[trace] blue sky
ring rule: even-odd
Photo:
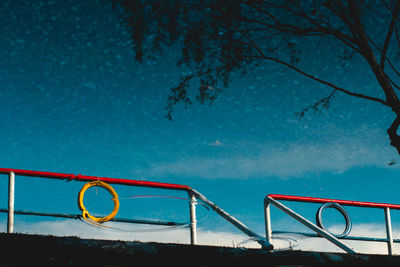
[[[333,98],[330,108],[319,113],[310,112],[300,119],[293,114],[330,93],[328,89],[271,63],[264,64],[244,76],[235,76],[232,83],[211,106],[195,104],[186,108],[177,106],[172,122],[166,119],[164,109],[169,92],[185,69],[176,67],[173,48],[155,62],[135,63],[128,33],[107,1],[30,1],[17,4],[13,1],[2,1],[0,8],[1,16],[0,66],[0,125],[0,167],[59,172],[187,184],[200,192],[258,232],[263,235],[263,199],[267,194],[276,193],[377,202],[398,203],[399,165],[388,166],[389,162],[398,157],[385,132],[393,117],[389,110],[378,104],[338,94]],[[68,183],[17,177],[16,208],[77,212],[76,193],[83,184]],[[349,88],[381,97],[380,89],[361,61],[356,61],[351,70],[333,65],[315,65],[321,61],[312,59],[306,67],[320,70],[317,74]],[[366,214],[363,222],[360,214],[354,216],[361,223],[382,223],[384,215]],[[6,208],[6,175],[0,182],[2,190],[0,204]],[[162,215],[162,211],[137,211],[144,217]],[[133,192],[120,188],[125,196],[140,194],[141,188]],[[285,226],[285,216],[276,211],[276,220]],[[139,208],[132,199],[126,206]],[[230,231],[221,223],[216,225],[223,231]],[[161,201],[150,205],[163,207],[165,203]],[[19,217],[24,223],[33,218]]]

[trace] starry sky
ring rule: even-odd
[[[235,75],[230,87],[223,91],[212,105],[194,104],[186,108],[182,105],[176,106],[172,122],[165,118],[165,108],[170,90],[188,69],[174,65],[177,53],[172,49],[157,57],[155,61],[135,62],[129,32],[108,1],[19,1],[3,0],[0,5],[0,85],[0,167],[134,179],[186,184],[196,189],[259,233],[264,236],[263,198],[271,193],[377,202],[398,203],[399,165],[388,163],[398,159],[395,149],[390,146],[386,131],[394,117],[388,109],[375,103],[338,94],[333,97],[330,107],[319,112],[310,111],[301,119],[294,114],[330,93],[329,89],[272,63],[262,64],[244,76]],[[16,208],[77,213],[76,196],[82,184],[17,177]],[[361,60],[353,62],[351,66],[343,66],[334,62],[321,65],[321,60],[311,58],[306,67],[317,71],[320,76],[351,89],[381,97],[380,89]],[[361,223],[382,224],[384,216],[378,212],[356,212],[353,219]],[[137,199],[128,201],[127,207],[135,208],[141,217],[166,216],[161,210],[148,212],[142,207],[150,204]],[[1,208],[6,207],[7,176],[0,180]],[[283,228],[289,227],[284,215],[276,211],[275,218]],[[144,189],[119,188],[126,196],[138,194]],[[163,207],[165,200],[153,199],[150,206]],[[210,218],[210,224],[228,232],[223,223],[214,224]],[[1,231],[5,231],[5,215],[0,215],[2,226]],[[37,220],[22,215],[19,220],[24,221]],[[167,216],[178,216],[175,211]],[[392,214],[394,227],[396,215]]]

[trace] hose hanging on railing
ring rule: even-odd
[[[337,203],[332,202],[328,202],[328,203],[323,204],[318,210],[316,214],[316,222],[319,227],[335,236],[335,237],[339,238],[343,238],[347,236],[351,231],[352,227],[352,223],[349,215],[345,209],[340,205]],[[340,234],[335,234],[330,232],[324,227],[322,217],[322,212],[327,208],[333,208],[339,211],[343,216],[345,220],[346,226],[344,231]]]
[[[96,222],[92,219],[93,220],[88,220],[84,217],[80,217],[81,221],[89,225],[105,229],[112,230],[127,232],[155,232],[166,231],[188,227],[190,225],[189,222],[169,222],[157,221],[160,222],[156,224],[157,220],[153,220],[153,223],[146,223],[149,224],[160,225],[163,227],[157,228],[152,228],[154,227],[149,228],[131,229],[124,229],[120,227],[110,226],[112,225],[106,225]],[[118,201],[133,199],[148,198],[160,198],[182,200],[188,202],[192,201],[188,198],[172,196],[164,195],[132,195],[130,196],[118,196]],[[200,202],[196,202],[196,204],[204,208],[209,213],[210,209],[206,204]],[[207,219],[210,215],[209,214],[196,222],[198,223]],[[143,221],[138,220],[137,224],[144,224]],[[109,221],[113,221],[112,217]],[[124,222],[123,220],[119,222]]]
[[[78,205],[80,210],[82,210],[82,217],[86,220],[88,221],[88,218],[94,222],[98,223],[102,223],[113,219],[116,215],[119,209],[119,201],[118,196],[115,190],[108,184],[104,182],[97,180],[98,181],[94,181],[86,183],[82,188],[79,193],[78,198]],[[90,215],[90,214],[86,209],[83,203],[84,194],[87,189],[94,186],[98,186],[104,188],[113,196],[112,201],[114,202],[114,206],[113,210],[108,216],[102,217],[97,217]]]

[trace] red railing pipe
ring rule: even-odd
[[[385,208],[396,209],[400,210],[400,205],[396,204],[380,203],[367,202],[353,201],[345,200],[331,199],[321,198],[309,197],[297,196],[287,195],[275,194],[271,194],[267,196],[277,200],[296,201],[301,202],[322,203],[333,202],[341,205],[350,206],[364,207],[373,208]]]
[[[197,198],[204,202],[226,220],[235,226],[240,230],[251,237],[256,239],[263,247],[272,248],[271,244],[266,242],[261,236],[251,230],[245,225],[210,201],[204,196],[187,185],[165,183],[134,180],[103,177],[69,174],[49,172],[25,170],[6,168],[0,168],[0,174],[4,174],[37,177],[59,179],[82,181],[95,181],[99,180],[111,184],[118,184],[132,186],[138,186],[155,188],[179,190],[186,191],[190,197],[190,226],[191,244],[196,244],[196,212],[195,214],[196,198]],[[13,213],[13,211],[8,213]]]
[[[155,182],[125,179],[113,178],[93,176],[69,174],[49,172],[38,171],[24,170],[8,168],[0,168],[0,173],[4,174],[8,174],[12,172],[16,175],[25,176],[30,176],[47,178],[60,179],[82,181],[94,181],[98,180],[103,181],[107,183],[114,184],[119,184],[133,186],[138,186],[155,188],[170,189],[188,191],[188,192],[192,190],[189,186],[185,185]]]

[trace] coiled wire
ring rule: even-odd
[[[82,188],[79,193],[78,198],[78,204],[79,208],[82,212],[82,216],[87,222],[89,218],[90,220],[96,223],[102,223],[111,220],[115,217],[118,212],[119,208],[119,203],[118,196],[115,190],[108,184],[99,180],[96,181],[94,181],[86,183]],[[106,189],[112,196],[112,200],[114,203],[114,207],[112,212],[108,215],[104,217],[96,217],[90,214],[87,210],[83,203],[84,194],[88,188],[92,187],[94,186],[98,186]]]
[[[352,226],[351,218],[347,212],[342,206],[337,203],[332,202],[328,202],[321,206],[318,210],[316,214],[316,222],[319,227],[335,236],[335,237],[339,238],[343,238],[345,237],[351,232]],[[342,214],[345,219],[346,225],[345,230],[340,234],[335,234],[330,232],[324,227],[322,217],[322,212],[327,208],[333,208],[337,210]]]

